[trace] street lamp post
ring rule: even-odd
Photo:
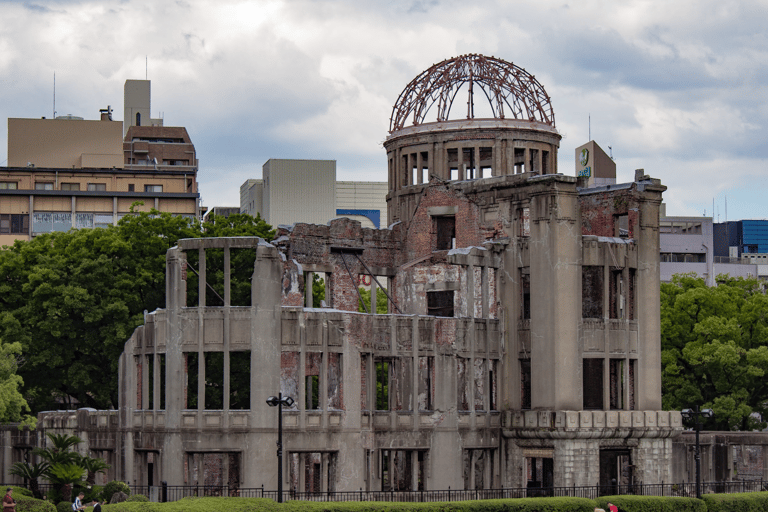
[[[277,446],[278,468],[278,488],[277,490],[278,496],[277,503],[283,503],[282,488],[282,408],[283,406],[290,407],[294,404],[294,399],[289,396],[284,398],[280,392],[277,397],[273,396],[269,397],[266,402],[269,406],[278,407],[278,437]]]
[[[698,499],[701,499],[701,487],[700,464],[700,442],[699,435],[702,425],[700,417],[711,418],[714,412],[710,409],[699,410],[699,406],[694,406],[694,409],[684,409],[680,412],[685,420],[694,420],[695,438],[695,454],[696,476],[696,495]]]

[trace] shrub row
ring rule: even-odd
[[[607,503],[611,502],[618,507],[620,512],[760,512],[768,510],[768,492],[734,494],[706,495],[700,500],[693,498],[641,496],[626,495],[601,497],[596,500],[581,498],[523,498],[517,499],[419,503],[397,502],[327,502],[295,501],[279,504],[268,498],[229,498],[215,497],[197,498],[191,497],[168,503],[154,503],[146,501],[146,497],[137,495],[130,501],[103,506],[104,512],[205,512],[223,510],[234,512],[249,512],[253,511],[268,512],[592,512],[596,507],[608,510]],[[32,498],[24,488],[14,488],[18,512],[57,512],[57,508],[49,502]],[[60,503],[60,511],[71,510],[68,503]]]

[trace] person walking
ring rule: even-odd
[[[3,512],[15,512],[16,503],[12,496],[13,488],[9,487],[7,490],[6,494],[3,499]]]
[[[84,497],[84,493],[80,492],[75,500],[72,505],[72,510],[76,512],[85,510],[85,505],[83,505],[82,500]]]

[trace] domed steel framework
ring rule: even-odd
[[[520,67],[500,59],[474,54],[468,54],[443,61],[432,66],[410,82],[400,95],[393,108],[390,124],[390,133],[403,129],[411,118],[413,126],[422,124],[428,111],[437,103],[437,121],[447,121],[456,96],[463,85],[468,83],[467,119],[474,119],[474,103],[475,85],[479,86],[489,102],[494,119],[515,119],[541,122],[555,127],[555,120],[550,98],[536,78]]]

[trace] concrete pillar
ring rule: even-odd
[[[118,218],[118,199],[115,195],[115,197],[113,197],[113,226],[116,226],[119,219]]]
[[[243,447],[243,467],[241,484],[243,488],[264,486],[269,489],[277,489],[277,482],[275,468],[275,452],[271,449],[264,449],[265,445],[274,447],[277,440],[277,409],[266,406],[265,401],[269,396],[277,394],[280,390],[281,334],[282,317],[281,298],[281,287],[283,271],[282,262],[276,248],[265,244],[256,247],[256,258],[252,280],[250,339],[251,359],[251,409],[248,419],[248,427],[263,431],[259,443],[250,443]]]
[[[377,283],[375,279],[371,275],[371,313],[375,315],[377,314]]]
[[[463,160],[463,147],[457,147],[457,154],[458,180],[462,181],[466,179],[466,167]]]
[[[423,183],[423,164],[422,160],[421,151],[416,152],[416,164],[417,176],[416,183],[421,184]]]
[[[153,357],[142,354],[139,357],[141,358],[142,370],[142,380],[141,384],[142,392],[142,403],[140,404],[140,408],[145,411],[149,409],[149,381],[150,377],[149,372],[149,357]]]
[[[531,345],[532,409],[581,410],[582,404],[581,353],[578,334],[578,326],[581,320],[581,303],[572,299],[581,295],[581,233],[578,214],[579,208],[575,183],[566,182],[560,178],[552,177],[531,188],[530,225],[530,270],[531,338],[538,341]]]
[[[309,308],[313,308],[313,284],[314,272],[304,272],[305,282],[305,307]]]
[[[72,228],[76,228],[76,197],[73,195],[71,198],[71,226]]]
[[[638,358],[635,390],[637,410],[661,410],[661,352],[658,348],[660,327],[660,298],[659,287],[660,273],[659,236],[658,223],[661,192],[666,188],[660,185],[646,185],[645,192],[647,199],[640,202],[639,226],[635,226],[637,235],[638,267],[636,275],[636,283],[638,338]]]
[[[482,170],[480,160],[480,149],[478,145],[473,148],[475,157],[474,159],[475,161],[475,169],[473,178],[478,179],[483,178]]]

